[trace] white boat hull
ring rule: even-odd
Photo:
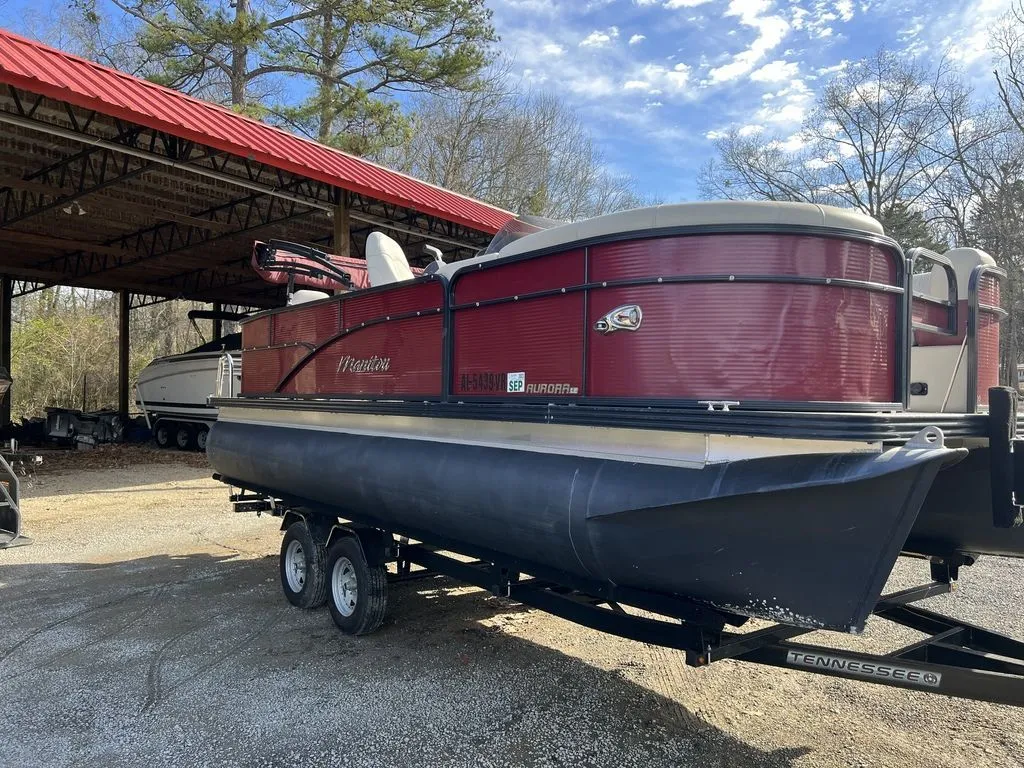
[[[215,391],[219,360],[224,353],[218,352],[204,352],[157,358],[139,373],[136,405],[145,412],[151,424],[161,419],[192,422],[212,422],[217,419],[218,409],[208,404],[208,399]],[[240,354],[232,354],[234,360],[235,392],[240,387],[241,377]]]

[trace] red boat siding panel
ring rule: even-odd
[[[584,294],[579,292],[459,310],[455,314],[455,346],[453,392],[458,395],[496,396],[512,398],[550,395],[579,396],[582,391]],[[519,394],[507,393],[505,374],[522,371],[525,375],[525,390]]]
[[[988,406],[988,388],[999,385],[1000,331],[999,316],[994,313],[981,310],[978,316],[978,404]],[[981,277],[979,285],[979,294],[980,304],[998,307],[1001,305],[1000,282],[989,274]]]
[[[345,298],[343,311],[345,327],[350,328],[364,322],[380,319],[389,316],[424,310],[431,310],[444,307],[444,283],[438,279],[404,286],[397,286],[388,290],[361,295],[357,293]]]
[[[931,325],[951,331],[956,330],[950,327],[949,314],[949,307],[935,302],[920,298],[913,298],[912,313],[913,322]],[[941,335],[922,331],[915,331],[915,334],[919,333],[926,334],[931,337],[941,337]]]
[[[310,352],[306,346],[290,346],[248,350],[243,353],[242,374],[242,394],[265,394],[274,392],[279,382],[287,372],[291,370],[299,360]]]
[[[589,295],[588,324],[621,304],[638,304],[644,313],[641,328],[635,332],[620,331],[605,336],[590,331],[586,394],[596,397],[726,399],[749,401],[893,402],[901,399],[895,391],[896,334],[899,322],[896,296],[833,286],[738,282],[732,283],[678,284],[595,289]],[[839,278],[895,285],[898,273],[892,253],[883,247],[861,242],[805,235],[719,234],[614,243],[590,248],[589,282],[686,275],[787,276]]]
[[[978,404],[988,405],[988,388],[999,384],[999,357],[1000,335],[999,318],[996,313],[980,309],[978,320]],[[958,334],[954,336],[945,336],[924,331],[914,331],[914,344],[921,346],[932,346],[961,345],[966,334],[969,315],[969,299],[963,299],[958,302]],[[979,304],[997,307],[1001,306],[1000,285],[997,279],[989,275],[983,275],[979,284]]]
[[[266,316],[250,320],[242,324],[242,345],[243,349],[248,349],[258,347],[264,347],[270,345],[271,327],[272,316]]]
[[[627,241],[596,246],[590,249],[590,281],[608,281],[632,278],[687,275],[768,275],[841,278],[891,284],[896,283],[896,265],[892,253],[883,247],[857,241],[802,235],[774,234],[717,234]]]
[[[501,298],[523,294],[580,285],[584,282],[585,266],[583,249],[495,266],[458,274],[455,284],[455,305]]]
[[[300,306],[286,312],[281,312],[273,315],[273,341],[274,345],[300,341],[316,345],[339,333],[340,327],[340,300],[324,303],[318,303],[307,306]]]
[[[420,395],[430,397],[440,397],[442,389],[443,317],[439,313],[428,316],[394,320],[358,329],[319,349],[280,391],[286,393],[377,396]]]
[[[590,295],[589,318],[596,318],[622,304],[639,304],[644,314],[640,330],[591,336],[588,357],[588,395],[602,397],[638,397],[752,401],[894,402],[900,399],[895,390],[896,337],[899,320],[896,295],[830,286],[783,284],[718,283],[710,284],[674,284],[595,290]]]

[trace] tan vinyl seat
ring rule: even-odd
[[[369,282],[371,287],[409,280],[414,277],[402,248],[395,240],[379,232],[373,232],[367,237],[366,246],[366,260]]]

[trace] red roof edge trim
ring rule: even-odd
[[[492,234],[501,228],[514,214],[285,131],[213,104],[104,66],[0,29],[0,83],[167,133],[299,175],[465,226],[475,231]]]

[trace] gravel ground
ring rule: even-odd
[[[26,529],[36,544],[0,553],[0,766],[292,766],[751,766],[1024,766],[1024,733],[1017,710],[730,662],[699,671],[684,667],[679,653],[602,635],[439,578],[393,586],[389,621],[377,635],[355,639],[337,634],[326,611],[306,612],[290,607],[279,593],[276,554],[280,539],[275,519],[230,513],[224,488],[210,479],[200,460],[121,451],[90,459],[56,459],[25,488]],[[966,571],[958,594],[931,601],[931,605],[1024,639],[1024,564],[991,558]],[[861,639],[818,633],[816,641],[878,650],[914,637],[875,622]],[[910,563],[894,575],[893,587],[909,584],[921,566]]]

